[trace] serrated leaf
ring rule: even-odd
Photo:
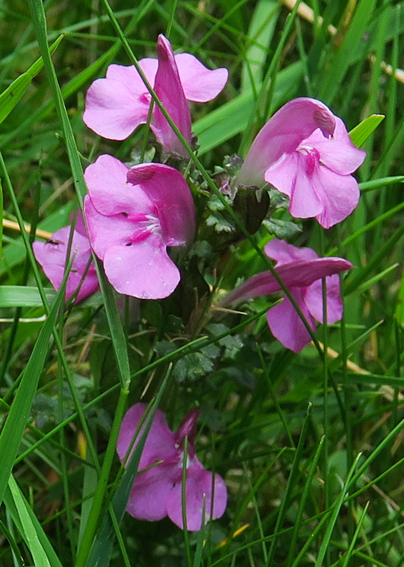
[[[232,225],[230,221],[226,219],[224,215],[221,212],[217,211],[211,213],[206,220],[206,225],[214,227],[216,232],[225,232],[229,233],[235,230],[234,226]]]
[[[378,126],[384,119],[386,117],[383,115],[375,114],[368,117],[350,131],[349,135],[353,143],[358,147],[362,146],[364,142],[365,142]]]
[[[204,376],[213,370],[214,366],[212,360],[216,358],[220,355],[220,349],[214,345],[209,345],[199,351],[185,356],[176,363],[173,370],[173,377],[179,382],[190,381],[194,381]]]
[[[298,234],[302,232],[302,228],[293,222],[281,220],[282,219],[268,219],[263,221],[263,224],[266,228],[270,234],[282,240],[286,240],[291,239]]]

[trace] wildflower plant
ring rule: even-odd
[[[205,566],[401,565],[404,552],[401,534],[402,398],[403,283],[398,267],[402,259],[401,137],[402,109],[399,104],[401,5],[364,0],[353,4],[317,2],[313,10],[303,2],[175,3],[140,2],[138,6],[70,2],[68,11],[50,3],[29,0],[30,14],[5,9],[11,23],[3,28],[5,53],[0,100],[0,166],[2,210],[0,317],[3,332],[0,362],[0,565],[66,567],[154,565]],[[53,43],[56,29],[65,35]]]

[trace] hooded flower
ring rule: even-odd
[[[185,438],[188,438],[186,465],[185,507],[188,530],[196,531],[211,518],[213,519],[221,517],[225,510],[227,502],[227,490],[223,479],[218,475],[205,470],[196,455],[194,445],[196,434],[196,424],[200,409],[193,409],[185,417],[176,434],[171,431],[162,412],[157,410],[143,450],[139,465],[140,471],[136,477],[126,511],[136,518],[142,520],[156,521],[168,516],[178,527],[183,528],[182,478],[183,474]],[[123,461],[147,408],[146,404],[138,403],[130,408],[123,419],[117,445],[118,456]],[[143,431],[141,427],[138,439]],[[202,518],[203,508],[206,514]]]
[[[51,239],[46,242],[35,241],[33,244],[33,249],[36,260],[40,263],[46,275],[49,279],[56,290],[60,288],[65,272],[67,261],[67,255],[70,235],[73,230],[71,245],[70,257],[74,256],[72,267],[67,279],[65,300],[68,300],[80,286],[76,299],[77,303],[100,288],[94,264],[91,260],[91,249],[89,241],[86,235],[80,231],[85,228],[80,214],[77,224],[78,231],[69,226],[64,227],[57,231],[52,235]],[[88,266],[89,266],[83,281],[81,281]]]
[[[158,163],[142,164],[129,169],[120,161],[109,155],[101,155],[96,162],[88,167],[85,172],[85,179],[89,193],[85,198],[85,211],[91,244],[96,254],[103,262],[106,276],[117,292],[143,299],[157,299],[169,296],[180,281],[180,272],[168,254],[167,247],[184,247],[193,239],[195,227],[195,215],[192,197],[184,177],[174,168]]]
[[[191,120],[188,106],[186,101],[207,102],[215,98],[225,86],[229,72],[223,68],[210,71],[191,54],[174,55],[170,42],[163,35],[159,35],[157,47],[158,59],[146,58],[138,62],[149,83],[153,86],[159,99],[187,141],[191,142]],[[124,140],[140,125],[147,122],[151,100],[150,94],[134,66],[110,65],[107,70],[106,78],[96,80],[89,88],[86,99],[86,107],[83,117],[85,124],[99,135],[109,139]],[[152,114],[151,127],[158,140],[162,145],[165,152],[180,157],[186,157],[186,152],[156,105],[154,105]]]
[[[287,103],[276,113],[270,119],[257,135],[236,180],[236,184],[262,186],[266,181],[290,198],[290,214],[298,218],[308,218],[315,217],[324,228],[328,228],[345,219],[356,208],[360,194],[356,179],[351,175],[364,161],[366,154],[352,143],[342,120],[332,114],[328,108],[318,100],[307,98],[298,98]]]
[[[323,311],[322,278],[326,278],[327,302],[327,323],[334,323],[341,319],[343,311],[338,274],[351,268],[352,264],[344,259],[335,257],[321,258],[310,248],[297,248],[281,240],[273,239],[265,247],[265,252],[268,257],[277,261],[276,272],[292,295],[311,328],[315,330],[314,320],[323,323]],[[268,324],[273,334],[286,348],[298,352],[311,341],[311,337],[297,312],[288,298],[285,295],[283,301],[270,309],[267,314]],[[245,300],[249,298],[281,291],[281,287],[270,271],[266,271],[252,277],[238,287],[225,297],[221,304],[225,305]]]

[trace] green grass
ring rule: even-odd
[[[0,254],[0,521],[0,565],[48,567],[143,566],[225,567],[396,566],[404,563],[403,509],[404,426],[403,373],[404,279],[403,275],[404,213],[402,202],[404,113],[401,99],[403,84],[393,75],[403,60],[404,4],[397,0],[312,1],[310,7],[321,20],[308,21],[298,6],[293,10],[274,0],[193,2],[144,0],[139,2],[17,1],[5,0],[0,11],[0,166],[2,219],[19,223],[19,230],[3,227]],[[80,205],[86,192],[82,170],[104,152],[129,162],[134,147],[140,152],[146,137],[142,128],[123,144],[102,139],[86,128],[82,120],[87,87],[113,63],[128,65],[144,57],[154,57],[158,33],[168,34],[175,50],[193,53],[210,68],[226,66],[231,74],[224,92],[212,103],[192,106],[193,128],[201,146],[188,167],[189,179],[222,199],[212,179],[214,168],[235,152],[244,157],[258,129],[284,102],[303,95],[321,99],[345,121],[354,141],[368,151],[366,161],[357,174],[363,194],[357,210],[339,226],[326,231],[310,220],[297,222],[302,232],[290,234],[289,242],[311,247],[324,256],[338,255],[351,261],[355,267],[341,279],[345,309],[342,322],[317,329],[316,341],[297,355],[283,348],[270,334],[264,314],[277,297],[261,297],[239,307],[242,313],[219,311],[216,306],[222,290],[232,290],[239,280],[269,268],[262,248],[271,238],[266,227],[243,239],[244,225],[226,202],[228,220],[236,224],[240,237],[208,253],[202,243],[197,262],[183,268],[184,287],[165,300],[119,303],[99,264],[101,292],[70,309],[43,275],[30,250],[34,234],[25,230],[24,223],[52,233],[68,223],[70,211]],[[114,447],[125,409],[142,399],[162,409],[174,430],[191,407],[201,407],[196,447],[202,464],[224,477],[230,494],[226,514],[197,533],[181,531],[167,519],[157,523],[137,521],[124,512],[140,454],[135,452],[126,470],[121,467]],[[292,220],[284,209],[276,209],[272,217],[279,222]],[[322,355],[322,345],[330,347],[329,356]]]

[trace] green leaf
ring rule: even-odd
[[[36,287],[20,286],[0,286],[0,308],[29,307],[42,307],[43,303],[39,292]],[[49,303],[53,303],[56,293],[54,289],[45,289],[46,296]]]
[[[260,0],[257,4],[250,22],[248,33],[248,37],[251,43],[246,51],[242,72],[241,87],[242,92],[258,90],[262,83],[264,72],[264,66],[269,53],[269,47],[280,12],[280,4],[272,0]]]
[[[322,83],[322,87],[318,98],[327,104],[330,105],[339,91],[341,84],[345,77],[350,65],[353,63],[356,53],[360,48],[363,43],[363,38],[377,0],[361,0],[357,3],[354,15],[331,65]]]
[[[352,141],[357,147],[361,147],[364,143],[383,120],[386,116],[377,114],[373,114],[364,120],[354,128],[350,132],[349,134]]]
[[[31,286],[24,286],[11,285],[7,286],[0,286],[0,308],[31,307],[42,307],[43,305],[42,299],[37,287]],[[80,302],[80,306],[98,306],[103,304],[103,299],[101,293],[98,292],[87,298],[82,302]],[[43,288],[49,305],[53,304],[57,293],[54,289],[48,288]]]
[[[0,96],[0,123],[4,121],[22,97],[33,79],[41,70],[44,64],[42,58],[39,58],[28,70],[11,83],[11,84]],[[53,53],[57,48],[61,42],[64,36],[62,34],[49,49],[50,53]]]

